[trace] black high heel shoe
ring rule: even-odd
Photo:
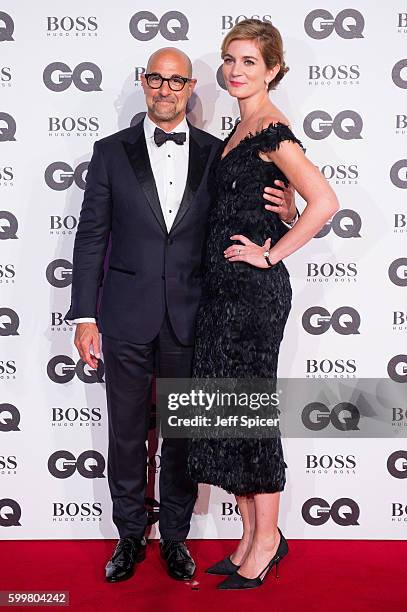
[[[234,573],[239,569],[240,565],[236,565],[231,561],[230,557],[226,557],[226,558],[220,561],[206,569],[205,573],[211,574],[222,575],[230,575]]]
[[[257,577],[252,579],[244,577],[236,571],[235,573],[229,576],[224,581],[217,585],[217,588],[221,590],[235,590],[255,588],[261,586],[274,565],[276,568],[276,577],[278,577],[278,565],[281,560],[288,552],[288,543],[278,527],[280,535],[280,542],[275,554],[268,564]]]

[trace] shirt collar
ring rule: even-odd
[[[144,130],[146,139],[153,139],[155,129],[158,127],[151,119],[146,113],[144,120]],[[185,117],[172,131],[181,132],[185,132],[188,140],[189,134],[189,127]]]

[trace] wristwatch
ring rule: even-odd
[[[293,227],[296,222],[297,221],[299,217],[299,213],[297,207],[296,209],[296,213],[294,217],[290,222],[286,221],[284,221],[285,224],[290,227]]]
[[[267,263],[268,267],[272,267],[276,265],[277,264],[273,264],[270,259],[270,251],[268,250],[264,252],[263,255]]]

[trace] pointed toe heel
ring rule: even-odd
[[[229,575],[233,574],[238,570],[240,566],[235,564],[231,561],[230,557],[226,557],[226,558],[216,563],[205,570],[205,573],[217,575]]]

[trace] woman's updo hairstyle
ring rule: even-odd
[[[278,84],[289,69],[284,60],[283,42],[279,30],[270,22],[264,22],[257,19],[247,19],[237,23],[224,38],[221,47],[221,54],[223,59],[231,42],[235,40],[252,40],[256,41],[264,61],[268,69],[272,69],[276,64],[280,64],[280,70],[269,84],[268,90],[275,89]]]

